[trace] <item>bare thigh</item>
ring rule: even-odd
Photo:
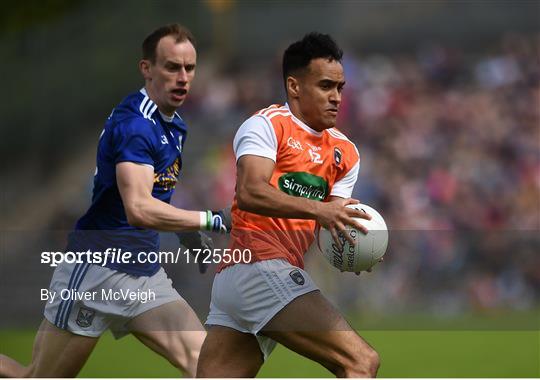
[[[260,350],[258,342],[254,335],[247,333],[243,333],[228,327],[220,326],[213,326],[209,328],[208,334],[202,348],[197,369],[197,377],[206,378],[228,378],[232,377],[237,378],[255,377],[264,361],[262,352]]]
[[[365,340],[358,335],[341,315],[318,290],[298,297],[277,313],[263,329],[261,333],[267,336],[300,354],[321,364],[337,376],[344,377],[356,377],[375,376],[378,365],[378,356]]]
[[[99,338],[94,338],[77,335],[67,331],[58,328],[45,319],[41,323],[35,339],[31,364],[26,368],[25,377],[75,377],[86,362],[97,342]]]
[[[189,377],[194,377],[201,347],[206,336],[206,332],[194,311],[185,300],[168,303],[145,312],[131,320],[128,326],[129,330],[144,344],[165,358],[173,365],[181,370]]]

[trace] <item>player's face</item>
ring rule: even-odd
[[[343,69],[342,65],[337,61],[324,58],[318,58],[311,61],[306,72],[298,78],[297,97],[298,104],[303,121],[312,128],[319,131],[330,128],[335,126],[338,113],[341,102],[342,91],[345,84]]]
[[[156,48],[156,58],[155,63],[145,60],[141,61],[141,70],[146,82],[145,86],[151,99],[157,104],[160,111],[168,115],[172,115],[183,103],[190,89],[191,83],[195,75],[196,59],[196,52],[194,46],[188,41],[177,43],[174,37],[170,36],[166,36],[160,40]]]

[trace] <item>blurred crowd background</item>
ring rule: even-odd
[[[123,97],[143,85],[136,68],[141,40],[157,25],[178,21],[190,27],[198,40],[199,62],[192,92],[180,112],[190,127],[184,155],[185,165],[172,203],[185,209],[219,208],[231,203],[235,184],[235,163],[231,144],[236,128],[252,113],[271,104],[285,102],[280,63],[284,48],[311,30],[331,33],[344,48],[345,87],[338,126],[359,148],[362,168],[353,196],[381,211],[390,229],[390,245],[386,260],[372,274],[359,276],[338,273],[319,258],[309,257],[308,266],[323,290],[347,313],[417,313],[449,315],[471,312],[498,313],[505,310],[539,311],[540,285],[540,1],[443,1],[395,2],[391,1],[279,2],[217,0],[194,2],[124,2],[50,1],[48,6],[30,1],[36,12],[13,4],[10,20],[1,24],[2,54],[8,76],[1,106],[2,190],[1,303],[15,312],[0,318],[0,327],[37,318],[41,309],[36,289],[47,286],[51,270],[39,263],[39,252],[62,246],[65,233],[89,205],[96,144],[104,119]],[[212,275],[198,277],[194,266],[173,265],[166,268],[178,287],[203,315],[208,301]],[[163,236],[164,248],[176,245],[172,237]],[[21,279],[21,269],[32,275]]]

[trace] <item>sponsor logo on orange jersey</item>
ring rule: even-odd
[[[328,193],[328,184],[324,178],[305,172],[291,172],[293,173],[288,173],[281,176],[278,181],[279,188],[284,192],[290,195],[294,196],[307,198],[312,200],[323,201],[326,197]]]

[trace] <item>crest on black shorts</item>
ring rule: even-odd
[[[342,153],[338,147],[334,148],[334,159],[337,166],[339,166],[342,160]]]
[[[299,285],[303,285],[305,282],[305,280],[299,270],[296,269],[292,271],[289,274],[291,278],[295,283]]]
[[[76,323],[81,327],[86,328],[90,326],[91,325],[95,315],[95,311],[87,308],[81,307],[77,315]]]

